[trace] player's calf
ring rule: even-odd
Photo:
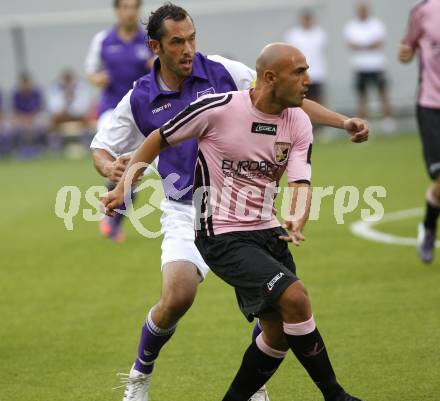
[[[284,334],[290,348],[303,366],[322,393],[326,401],[334,401],[345,400],[345,395],[349,396],[338,383],[333,369],[323,340],[317,328],[313,316],[310,301],[306,289],[300,281],[296,281],[287,288],[279,298],[277,303],[284,322],[283,327]],[[353,398],[347,398],[347,400],[356,400]]]
[[[223,400],[224,401],[248,401],[270,378],[278,368],[288,351],[279,351],[269,346],[263,339],[263,334],[260,334],[254,343],[253,341],[245,353],[239,370]]]

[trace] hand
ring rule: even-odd
[[[103,195],[101,199],[101,202],[105,208],[105,214],[108,216],[112,216],[112,217],[116,215],[115,209],[122,205],[124,202],[124,191],[119,189],[119,185],[115,189]]]
[[[351,134],[351,141],[356,143],[360,143],[368,140],[369,132],[369,125],[367,121],[360,118],[355,117],[351,118],[345,120],[343,124],[343,128],[347,131],[350,136]]]
[[[101,88],[105,88],[109,85],[110,81],[110,78],[107,72],[105,71],[101,71],[94,74],[94,82],[97,86]]]
[[[291,242],[295,245],[298,246],[300,245],[300,241],[305,241],[305,238],[302,233],[301,230],[299,222],[295,221],[285,221],[285,222],[282,227],[286,229],[290,235],[286,236],[279,236],[279,240],[280,239],[287,242]]]
[[[106,175],[112,182],[117,183],[119,182],[121,178],[130,159],[130,156],[120,156],[114,161],[109,163],[108,168]]]
[[[401,44],[400,47],[399,52],[399,56],[398,54],[399,60],[403,63],[407,63],[411,61],[413,59],[414,55],[414,49],[410,46],[403,44]]]

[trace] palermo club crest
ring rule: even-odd
[[[285,164],[287,161],[291,144],[290,143],[280,142],[276,142],[275,145],[275,158],[277,163],[281,165]]]

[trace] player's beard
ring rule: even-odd
[[[191,65],[187,68],[183,67],[181,63],[180,62],[174,65],[173,66],[172,70],[174,74],[178,76],[180,78],[184,79],[188,77],[192,74],[193,67],[193,63],[191,60]]]

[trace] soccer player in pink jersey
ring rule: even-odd
[[[118,157],[134,152],[151,133],[183,110],[192,102],[204,95],[249,89],[256,76],[255,71],[242,63],[214,55],[204,55],[196,50],[196,30],[193,20],[185,9],[167,2],[150,14],[146,28],[149,39],[148,45],[157,57],[154,63],[151,73],[139,79],[116,108],[108,124],[98,131],[91,145],[95,167],[101,174],[110,178]],[[166,199],[161,202],[161,226],[163,234],[161,258],[162,291],[159,299],[149,310],[142,326],[135,360],[129,374],[120,376],[126,384],[123,401],[148,401],[148,394],[154,375],[154,367],[161,351],[172,338],[181,319],[192,305],[199,285],[210,271],[194,243],[194,210],[192,206],[192,188],[198,149],[197,139],[192,139],[176,147],[170,147],[159,156],[158,171],[163,180]],[[322,124],[346,130],[354,143],[368,140],[368,123],[358,118],[350,118],[327,109],[312,101],[304,100],[303,108],[314,124]],[[266,390],[262,388],[248,401],[269,401]],[[118,163],[118,179],[119,180],[127,164]],[[262,331],[257,322],[251,335],[255,338]]]
[[[196,208],[196,245],[205,261],[216,275],[235,288],[240,309],[249,321],[259,317],[263,331],[245,352],[241,367],[222,401],[247,401],[274,373],[290,349],[301,363],[324,396],[325,401],[361,401],[345,392],[337,380],[324,344],[316,325],[307,291],[296,275],[296,267],[288,247],[288,241],[298,245],[304,238],[302,232],[308,218],[311,201],[311,156],[313,137],[310,119],[300,107],[310,84],[307,61],[300,51],[287,44],[276,43],[264,47],[257,61],[257,79],[255,89],[202,97],[157,130],[151,133],[134,155],[123,178],[114,190],[108,193],[102,200],[110,215],[123,200],[125,192],[129,194],[131,185],[126,185],[142,173],[136,168],[151,163],[161,150],[192,138],[198,138],[199,148],[195,172],[193,201]],[[279,222],[273,206],[279,183],[285,169],[292,194],[291,215],[285,218],[284,229]]]
[[[440,31],[439,27],[440,17],[440,0],[428,0],[419,2],[411,11],[406,34],[401,43],[399,54],[400,61],[404,63],[411,62],[417,52],[420,68],[419,91],[417,103],[417,118],[422,142],[425,161],[432,183],[426,192],[426,213],[424,222],[418,225],[418,243],[417,248],[420,259],[425,263],[429,263],[433,260],[438,216],[440,215]]]

